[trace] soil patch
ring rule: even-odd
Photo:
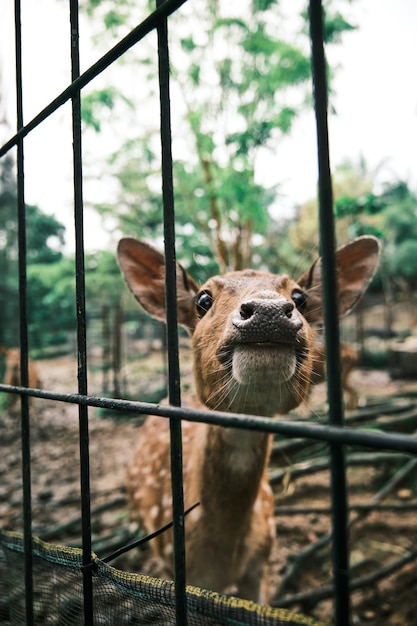
[[[417,470],[411,471],[399,482],[394,479],[409,461],[406,457],[369,456],[360,463],[356,455],[373,453],[368,450],[349,450],[359,462],[348,467],[348,482],[352,524],[350,529],[352,578],[363,582],[352,594],[353,624],[372,626],[417,626],[417,559],[406,561],[417,545]],[[329,471],[323,468],[318,471],[295,471],[301,462],[313,465],[327,456],[326,447],[321,444],[292,446],[287,442],[276,440],[272,472],[282,471],[281,477],[274,483],[277,511],[276,519],[278,543],[273,556],[271,586],[276,598],[293,596],[292,608],[330,622],[332,614],[331,592],[318,601],[316,590],[329,586],[332,566],[328,542],[323,539],[330,530]],[[38,536],[54,543],[77,546],[81,544],[80,532],[78,406],[35,399],[31,411],[33,531]],[[125,499],[125,471],[135,449],[137,434],[143,419],[133,416],[118,417],[105,411],[89,409],[91,497],[94,552],[102,557],[137,536],[137,529],[129,522]],[[409,433],[417,429],[417,417],[413,423],[415,382],[391,380],[385,372],[356,370],[351,378],[361,397],[358,426],[369,425],[364,414],[373,408],[372,427],[383,428],[384,420],[392,420]],[[20,430],[18,413],[4,411],[1,417],[0,494],[0,525],[3,529],[22,531],[22,503]],[[77,362],[72,357],[39,362],[43,386],[49,390],[71,392],[76,389]],[[325,414],[325,388],[319,385],[313,392],[309,405],[293,416],[321,420]],[[146,552],[136,552],[117,559],[114,565],[122,569],[151,572],[153,564],[146,563]],[[403,566],[379,579],[374,574],[402,561]],[[365,509],[385,488],[387,493],[372,510]],[[91,393],[100,393],[100,379],[91,378]],[[303,557],[303,552],[321,540],[323,545]],[[189,359],[187,355],[185,369],[189,377]]]

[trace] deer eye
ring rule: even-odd
[[[200,317],[203,317],[211,307],[213,303],[213,297],[210,291],[203,291],[198,294],[196,301],[197,312]]]
[[[291,295],[295,305],[298,310],[303,311],[305,308],[307,300],[307,294],[301,290],[299,289],[294,289],[294,290]]]

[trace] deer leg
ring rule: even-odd
[[[255,563],[250,563],[245,573],[237,584],[237,593],[238,597],[244,598],[258,603],[264,605],[268,604],[269,596],[270,597],[268,579],[269,581],[269,567],[259,561]]]
[[[356,390],[348,384],[345,383],[345,389],[347,398],[346,403],[346,408],[350,410],[354,410],[358,408],[359,398],[359,396]]]

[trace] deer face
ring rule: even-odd
[[[309,348],[312,343],[312,330],[301,312],[306,307],[306,294],[290,277],[248,270],[211,278],[201,289],[195,298],[197,319],[193,333],[194,367],[198,394],[205,405],[212,409],[269,415],[287,412],[300,403],[308,391],[311,368],[311,360]]]

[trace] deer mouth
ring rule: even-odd
[[[272,384],[280,384],[288,382],[296,373],[301,363],[307,356],[305,349],[292,342],[240,342],[218,350],[217,357],[224,367],[230,369],[233,380],[242,385],[270,386]]]

